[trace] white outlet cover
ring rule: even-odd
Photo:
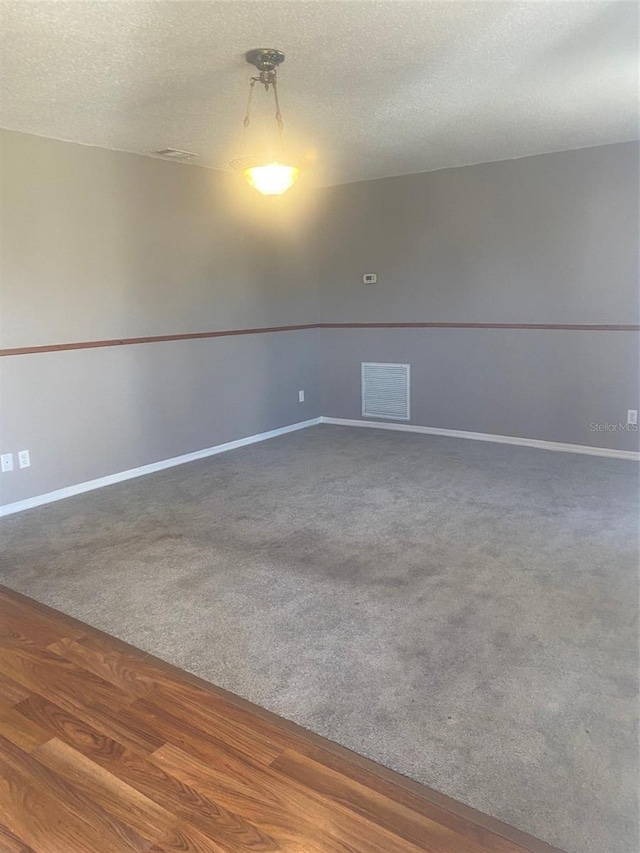
[[[30,467],[30,457],[29,450],[23,450],[18,452],[18,457],[19,465],[20,469]]]
[[[13,470],[13,455],[10,453],[0,455],[1,471],[5,473]]]
[[[628,410],[627,417],[627,424],[632,425],[637,425],[638,421],[638,410]]]
[[[305,397],[305,393],[304,390],[299,390],[298,395],[299,402],[304,402]]]

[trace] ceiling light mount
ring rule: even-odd
[[[266,88],[276,80],[276,73],[277,67],[285,60],[285,55],[281,50],[270,48],[256,48],[247,52],[245,56],[247,62],[255,66],[260,73],[259,80]]]
[[[272,48],[255,48],[245,54],[246,61],[258,68],[259,76],[250,78],[249,93],[244,121],[240,147],[240,157],[230,163],[232,167],[243,174],[248,183],[264,195],[281,195],[294,184],[300,173],[300,167],[290,161],[286,154],[284,142],[284,126],[280,106],[277,83],[277,68],[284,60],[285,56],[282,51]],[[273,91],[275,106],[275,119],[277,127],[279,155],[277,159],[270,157],[266,160],[262,159],[248,158],[244,156],[247,131],[249,127],[255,83],[263,85],[266,92]]]

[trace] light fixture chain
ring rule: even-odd
[[[240,146],[240,157],[244,156],[245,143],[247,132],[250,122],[250,116],[255,83],[257,82],[257,78],[251,78],[250,83],[250,87],[245,116],[243,122],[243,127]]]
[[[275,73],[272,81],[276,110],[275,116],[278,127],[282,156],[284,156],[285,151],[284,144],[284,124],[281,113],[276,78]]]

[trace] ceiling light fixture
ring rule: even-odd
[[[277,84],[277,66],[283,62],[285,57],[283,52],[276,49],[261,48],[248,51],[245,59],[259,70],[259,75],[250,79],[249,93],[242,134],[239,158],[231,162],[231,166],[242,174],[250,185],[265,195],[281,195],[293,185],[299,176],[301,167],[292,163],[286,154],[284,143],[284,125],[280,108]],[[279,143],[279,153],[276,159],[267,158],[261,160],[244,156],[246,138],[250,120],[255,83],[263,84],[266,92],[273,91],[276,111],[275,118],[277,126]]]

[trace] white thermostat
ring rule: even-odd
[[[365,273],[362,278],[363,284],[372,284],[377,283],[377,274],[373,273]]]

